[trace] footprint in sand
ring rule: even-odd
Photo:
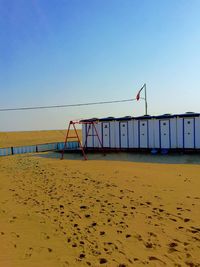
[[[177,251],[176,246],[177,248],[178,244],[174,242],[172,242],[168,244],[169,248],[169,251],[170,253],[175,252]]]
[[[24,257],[26,258],[24,259],[29,258],[32,256],[33,249],[34,248],[30,247],[26,250],[28,251],[26,252]]]
[[[126,238],[130,238],[132,236],[130,234],[126,234]]]
[[[85,254],[83,253],[82,252],[79,256],[80,260],[81,259],[85,258]]]
[[[144,244],[146,248],[153,248],[153,244],[151,242],[147,242]]]
[[[105,258],[100,258],[99,261],[100,264],[104,264],[108,262],[107,261]]]
[[[105,235],[105,231],[100,231],[100,235],[103,236],[101,235]]]
[[[147,258],[151,261],[159,261],[166,265],[166,263],[158,258],[154,256],[150,256]]]

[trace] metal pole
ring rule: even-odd
[[[147,96],[146,87],[146,83],[144,84],[145,94],[145,115],[149,114],[147,112]]]

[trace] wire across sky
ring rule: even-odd
[[[0,112],[15,111],[20,111],[33,110],[50,109],[66,108],[71,107],[89,106],[96,105],[110,104],[119,103],[135,101],[138,100],[135,98],[131,98],[133,99],[115,100],[109,101],[93,102],[83,103],[71,104],[57,105],[39,106],[26,107],[6,108],[2,108],[1,107]],[[142,96],[141,99],[143,99]]]

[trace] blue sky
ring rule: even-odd
[[[199,73],[200,65],[200,0],[89,0],[0,0],[0,104],[0,108],[28,106],[68,104],[134,98],[142,84],[147,83],[148,105],[148,113],[152,115],[168,113],[183,113],[187,111],[200,112],[199,104],[200,96],[200,77]],[[142,101],[120,104],[51,110],[0,112],[0,131],[44,129],[64,129],[68,120],[81,118],[130,115],[135,116],[144,114],[144,102]]]

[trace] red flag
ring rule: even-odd
[[[139,91],[137,95],[136,96],[136,97],[137,102],[140,98],[140,94],[144,87],[144,85]]]

